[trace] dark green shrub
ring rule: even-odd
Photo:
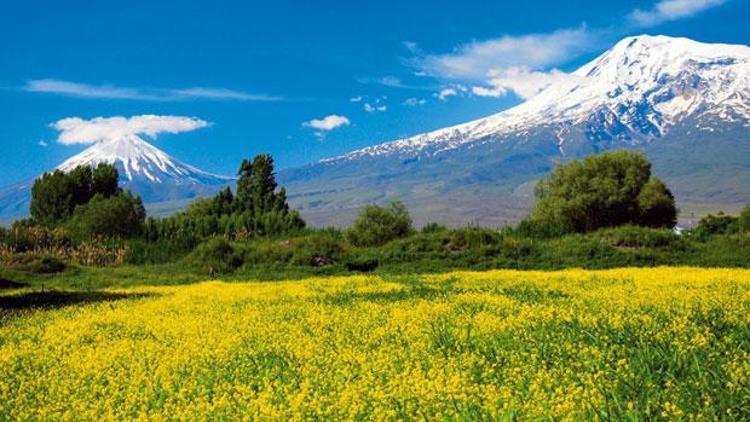
[[[37,274],[49,274],[61,272],[66,269],[66,265],[64,261],[50,254],[40,254],[29,252],[24,253],[15,254],[7,264],[12,268]]]
[[[294,265],[321,267],[319,266],[331,265],[342,260],[345,252],[341,239],[322,233],[315,233],[307,236],[292,240],[291,244],[293,251],[290,263]]]
[[[86,240],[97,236],[130,238],[142,234],[145,218],[145,210],[140,198],[127,191],[108,197],[97,194],[86,204],[76,207],[72,217],[66,226],[72,238],[78,241]]]
[[[231,273],[243,264],[242,254],[238,251],[223,237],[214,237],[198,245],[194,251],[186,257],[187,262],[199,271],[211,275],[217,275]]]
[[[47,274],[63,272],[66,268],[66,263],[56,257],[49,255],[43,255],[38,257],[29,263],[28,268],[27,266],[28,271],[39,274]]]
[[[739,230],[738,218],[719,212],[717,215],[709,214],[699,220],[697,226],[691,231],[691,235],[705,241],[709,236],[719,235],[723,235],[735,233]]]
[[[686,240],[681,236],[668,229],[658,229],[629,225],[618,227],[617,228],[603,229],[595,233],[595,236],[601,239],[607,244],[611,246],[623,248],[658,248],[684,250],[687,246]]]
[[[396,239],[406,237],[413,232],[412,221],[407,209],[401,202],[394,201],[387,207],[382,207],[374,205],[370,205],[364,208],[355,221],[352,227],[347,233],[348,240],[355,246],[379,246]]]
[[[486,255],[496,254],[500,249],[500,245],[503,240],[503,236],[498,231],[490,229],[475,227],[459,228],[451,231],[449,241],[445,248],[451,251],[457,251],[466,252],[470,251],[475,254]]]

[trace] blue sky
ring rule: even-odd
[[[54,123],[73,116],[82,119],[150,114],[193,117],[209,123],[171,133],[158,133],[153,144],[184,161],[215,173],[232,174],[243,157],[271,151],[280,167],[295,166],[373,144],[474,119],[511,107],[594,57],[624,36],[646,33],[689,37],[700,41],[750,44],[750,2],[743,0],[559,1],[308,1],[66,1],[4,0],[0,5],[0,109],[4,115],[0,127],[0,186],[32,178],[85,148],[85,142],[60,142]]]

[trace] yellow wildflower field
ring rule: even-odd
[[[614,418],[673,417],[750,418],[750,270],[675,268],[647,269],[459,272],[418,276],[349,276],[278,282],[229,283],[214,281],[185,286],[152,286],[91,292],[60,293],[49,307],[27,309],[13,305],[32,298],[41,302],[41,292],[3,293],[0,311],[0,420],[31,419],[361,419]]]

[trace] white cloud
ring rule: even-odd
[[[630,15],[630,19],[636,24],[642,27],[648,27],[657,25],[661,23],[678,19],[689,17],[713,7],[718,6],[726,2],[726,0],[661,0],[656,3],[652,9],[646,10],[636,9]]]
[[[213,100],[227,100],[250,101],[279,101],[283,98],[261,94],[253,94],[222,88],[211,88],[196,87],[192,88],[171,90],[167,91],[178,98],[208,99]]]
[[[378,78],[378,83],[385,86],[390,87],[400,88],[404,88],[405,86],[399,78],[394,76],[386,76],[379,79]]]
[[[38,141],[38,145],[42,147],[46,147],[50,144],[43,139],[41,139]]]
[[[136,89],[117,87],[109,85],[99,85],[97,86],[53,79],[44,79],[40,80],[32,80],[28,82],[24,89],[30,92],[48,93],[85,98],[129,99],[148,100],[157,100],[157,97],[140,92]]]
[[[594,47],[597,43],[596,36],[584,27],[576,29],[567,29],[541,34],[532,34],[520,36],[504,36],[499,38],[476,42],[461,46],[453,53],[438,55],[429,55],[416,59],[416,66],[426,74],[437,78],[482,81],[493,70],[518,66],[527,66],[531,68],[539,68],[562,63]]]
[[[99,99],[114,99],[152,101],[181,101],[194,99],[213,100],[248,101],[280,101],[284,98],[260,94],[254,94],[222,88],[193,87],[180,89],[159,89],[124,87],[109,85],[95,85],[52,79],[29,80],[23,88],[27,92],[45,93],[82,98]]]
[[[407,99],[402,103],[402,105],[409,106],[415,106],[424,105],[426,102],[426,100],[421,98],[412,97]]]
[[[472,93],[479,96],[496,97],[500,97],[505,95],[511,90],[524,100],[532,97],[551,85],[560,83],[576,77],[553,68],[550,72],[534,71],[524,66],[519,66],[491,71],[485,86],[473,86]]]
[[[193,117],[175,116],[140,115],[131,117],[118,116],[110,117],[99,117],[88,120],[77,117],[72,117],[59,120],[51,125],[55,129],[61,132],[56,140],[63,145],[88,144],[131,136],[145,135],[154,138],[160,133],[178,133],[191,131],[208,126],[209,122]]]
[[[415,42],[411,41],[404,41],[402,44],[406,49],[412,53],[417,53],[421,50],[420,49],[419,45]]]
[[[351,98],[350,97],[350,102],[360,102],[364,99],[363,98],[362,96],[356,96]]]
[[[314,119],[303,123],[303,126],[311,128],[321,132],[327,132],[342,126],[347,126],[350,124],[350,120],[346,116],[335,115],[329,115],[321,119]]]
[[[436,93],[435,96],[442,101],[446,101],[448,97],[455,96],[458,94],[457,90],[453,88],[445,88]]]
[[[364,110],[369,113],[377,111],[380,112],[384,112],[388,109],[386,105],[372,105],[369,103],[365,103],[364,106]]]

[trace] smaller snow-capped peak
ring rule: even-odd
[[[143,181],[154,183],[174,182],[183,184],[198,183],[219,184],[226,183],[230,178],[209,173],[201,170],[177,160],[135,135],[130,135],[98,142],[87,149],[63,162],[57,169],[68,172],[79,166],[95,166],[101,163],[113,164],[119,170],[121,180],[128,182],[137,181]]]
[[[432,154],[453,149],[478,140],[511,138],[517,134],[523,134],[536,127],[555,125],[562,127],[583,124],[594,137],[598,131],[607,131],[615,125],[621,130],[623,139],[632,142],[657,138],[664,135],[669,128],[689,115],[713,115],[725,121],[740,119],[750,123],[750,47],[744,45],[708,44],[684,38],[642,35],[625,38],[598,57],[571,73],[563,81],[548,88],[520,105],[485,118],[411,137],[369,147],[323,161],[329,163],[369,156],[386,156],[394,154],[414,155],[428,150]]]

